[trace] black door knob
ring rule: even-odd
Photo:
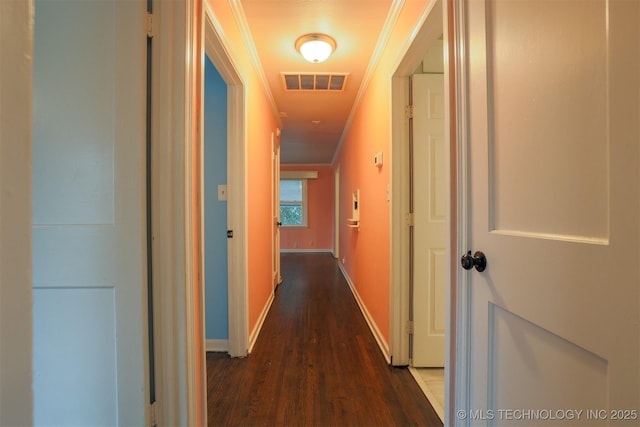
[[[486,257],[485,257],[484,253],[480,251],[476,251],[472,256],[470,251],[469,251],[461,257],[461,265],[465,270],[469,270],[475,267],[475,268],[479,273],[485,270],[487,263]]]

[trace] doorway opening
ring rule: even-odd
[[[409,125],[409,201],[412,218],[410,229],[409,257],[410,279],[409,283],[410,319],[413,326],[409,341],[410,351],[410,370],[438,413],[443,417],[444,411],[445,307],[446,236],[446,196],[448,188],[444,171],[446,162],[444,156],[444,65],[442,47],[442,36],[432,44],[418,68],[408,79],[410,104]]]
[[[228,319],[229,315],[228,298],[228,281],[227,189],[227,85],[206,54],[204,58],[203,135],[203,219],[204,247],[203,260],[205,296],[205,339],[207,351],[228,352]]]
[[[393,174],[392,226],[391,335],[392,364],[396,366],[408,366],[443,422],[448,409],[449,398],[452,394],[452,384],[450,334],[452,274],[452,254],[455,250],[451,231],[455,220],[455,182],[452,178],[455,174],[455,164],[451,164],[451,150],[455,148],[451,141],[450,129],[449,98],[450,81],[448,60],[447,11],[443,9],[443,2],[438,0],[423,15],[419,31],[398,66],[392,80],[392,150]],[[421,372],[415,369],[424,367],[430,370]]]
[[[244,168],[245,160],[245,149],[244,82],[229,56],[228,40],[224,39],[220,24],[209,6],[205,4],[204,25],[204,51],[226,85],[226,131],[226,188],[221,188],[220,198],[226,197],[227,211],[227,233],[228,305],[228,335],[227,350],[232,357],[242,357],[247,355],[248,345],[247,260],[247,241],[245,207],[245,198],[246,188]],[[202,195],[203,199],[216,196],[210,192]]]

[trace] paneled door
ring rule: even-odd
[[[443,367],[445,352],[445,283],[446,261],[445,253],[447,188],[445,171],[444,106],[444,74],[414,74],[412,78],[413,126],[413,207],[414,216],[413,239],[413,325],[414,323],[412,367]]]
[[[33,154],[33,382],[35,425],[68,425],[143,426],[149,397],[147,386],[146,279],[145,148],[145,54],[147,37],[143,27],[145,1],[45,1],[35,0]]]
[[[465,8],[468,116],[461,116],[467,130],[462,175],[465,180],[461,217],[470,270],[462,274],[460,312],[470,316],[458,324],[463,335],[460,369],[461,384],[456,424],[538,426],[591,425],[638,425],[640,421],[640,215],[640,104],[639,99],[640,1],[490,1],[470,0],[457,3]],[[481,257],[476,251],[485,252],[487,265],[483,272],[473,268]]]

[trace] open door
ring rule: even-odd
[[[444,74],[416,74],[411,77],[413,115],[412,126],[413,133],[412,148],[413,166],[412,170],[413,190],[413,261],[411,265],[413,269],[413,342],[412,367],[444,367],[445,349],[445,294],[446,250],[447,180],[444,154],[446,147],[444,135]]]
[[[463,63],[468,64],[468,77],[459,82],[467,91],[460,109],[463,124],[469,125],[463,152],[463,189],[461,223],[467,272],[461,274],[459,312],[468,316],[459,323],[462,334],[460,368],[461,385],[456,423],[478,425],[638,425],[640,402],[640,286],[640,178],[640,90],[640,3],[636,1],[551,2],[471,0],[457,3],[468,20],[461,39],[468,42]],[[482,256],[484,252],[487,269],[480,268]]]
[[[66,1],[36,1],[34,38],[33,191],[33,420],[35,425],[150,425],[145,415],[150,396],[147,380],[146,253],[145,171],[146,33],[142,28],[146,4],[142,1],[110,1],[88,2]]]

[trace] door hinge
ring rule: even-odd
[[[407,105],[405,108],[405,114],[406,118],[411,119],[413,118],[413,105]]]
[[[153,14],[151,13],[147,12],[145,18],[145,30],[148,38],[153,38],[155,34],[154,33],[154,23]]]
[[[227,230],[227,238],[233,238],[233,230]]]
[[[407,213],[405,219],[406,225],[411,227],[414,226],[415,222],[415,217],[414,213]]]
[[[413,334],[414,332],[414,326],[413,321],[407,321],[405,325],[405,332],[408,334]]]

